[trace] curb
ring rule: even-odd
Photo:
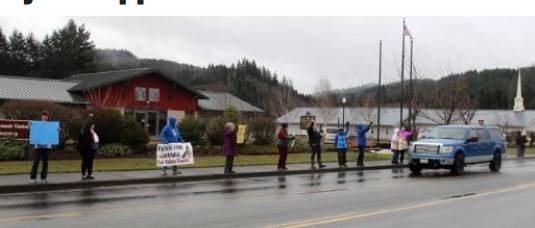
[[[86,189],[100,187],[136,185],[171,183],[182,182],[187,182],[241,178],[277,176],[308,174],[324,173],[346,171],[354,171],[377,170],[392,169],[407,168],[409,165],[381,165],[377,166],[340,168],[327,168],[321,169],[278,171],[255,172],[227,174],[211,174],[205,175],[183,176],[162,177],[142,178],[119,180],[93,181],[76,182],[39,185],[16,185],[0,186],[0,194],[23,193],[39,192],[74,189]]]
[[[201,181],[214,180],[233,179],[258,177],[281,176],[292,175],[311,174],[335,172],[346,171],[355,171],[378,170],[408,168],[408,165],[376,165],[378,166],[338,168],[333,168],[300,170],[276,171],[255,172],[228,174],[210,174],[204,175],[182,176],[158,177],[116,180],[98,181],[83,181],[76,182],[41,185],[32,185],[28,184],[24,185],[16,185],[0,186],[0,194],[22,193],[41,192],[63,190],[76,189],[87,189],[99,187],[121,186],[132,185],[163,184],[168,183]],[[535,160],[535,156],[531,156],[529,157],[525,157],[524,160]],[[515,158],[505,158],[504,161],[519,160]]]

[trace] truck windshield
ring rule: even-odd
[[[465,135],[466,129],[462,128],[452,128],[436,127],[430,129],[425,132],[423,138],[426,139],[448,139],[463,140],[465,139]]]

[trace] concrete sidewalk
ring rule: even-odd
[[[48,176],[48,184],[30,184],[29,179],[29,174],[5,175],[0,175],[0,194],[23,192],[30,192],[69,189],[109,186],[177,182],[209,180],[232,178],[258,177],[263,176],[292,175],[314,173],[334,172],[343,170],[339,168],[337,163],[325,163],[326,168],[314,170],[310,169],[310,164],[287,164],[288,171],[281,172],[276,170],[276,165],[248,166],[238,166],[234,167],[235,174],[223,174],[223,167],[205,168],[195,168],[179,169],[182,173],[173,177],[171,170],[168,170],[168,176],[162,176],[160,170],[126,171],[119,171],[97,172],[93,174],[96,180],[81,180],[81,175],[78,173],[50,173]],[[349,167],[343,169],[348,171],[355,170],[368,170],[379,169],[402,168],[406,166],[400,165],[391,166],[389,160],[383,160],[379,161],[369,161],[365,163],[366,167],[356,167],[355,162],[348,162]]]
[[[5,175],[0,175],[0,194],[24,192],[31,192],[99,187],[144,184],[183,182],[194,181],[213,180],[231,178],[240,178],[270,176],[306,174],[313,173],[338,172],[342,170],[349,171],[372,170],[383,169],[406,168],[408,165],[391,165],[389,160],[382,160],[378,161],[369,161],[365,162],[366,167],[356,167],[355,162],[348,162],[349,167],[345,168],[338,168],[338,163],[325,163],[327,168],[311,170],[309,164],[287,164],[288,170],[281,172],[276,170],[276,165],[246,166],[237,166],[234,168],[235,174],[223,174],[223,167],[205,168],[196,168],[178,169],[183,173],[173,177],[171,170],[168,170],[168,176],[163,177],[159,170],[127,171],[116,171],[98,172],[94,173],[95,180],[81,180],[81,175],[78,173],[50,173],[48,177],[48,184],[30,184],[29,179],[29,174]],[[510,155],[506,155],[507,160],[516,159]],[[535,156],[530,156],[525,159],[535,159]]]

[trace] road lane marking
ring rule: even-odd
[[[429,202],[422,203],[403,207],[394,208],[379,210],[378,211],[364,212],[346,213],[348,214],[330,216],[322,218],[318,218],[307,220],[291,223],[269,226],[267,227],[276,227],[297,228],[314,226],[335,223],[345,221],[358,219],[381,215],[399,212],[416,209],[426,208],[460,200],[481,198],[487,196],[516,191],[522,190],[535,187],[535,182],[531,182],[533,183],[522,184],[511,187],[488,192],[480,193],[459,198],[450,198]]]

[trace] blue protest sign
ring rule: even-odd
[[[55,145],[59,145],[59,122],[55,121],[30,121],[30,127],[29,134],[30,132],[29,140],[29,144],[35,145],[36,144],[41,144],[48,145],[46,144]]]

